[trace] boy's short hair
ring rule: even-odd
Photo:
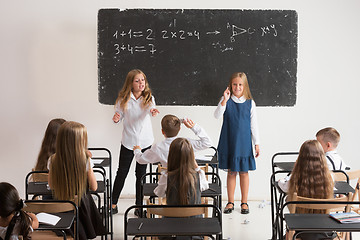
[[[166,137],[176,137],[179,132],[181,123],[179,118],[173,115],[165,115],[162,119],[161,123],[162,129]]]
[[[322,129],[317,132],[316,137],[321,137],[321,139],[325,142],[330,142],[334,145],[335,149],[337,147],[339,142],[340,142],[340,136],[339,132],[335,129],[331,127],[327,127],[327,128]]]

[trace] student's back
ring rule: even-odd
[[[193,149],[189,141],[183,138],[177,138],[171,143],[169,152],[168,161],[168,174],[166,196],[167,200],[167,204],[177,204],[181,205],[194,204],[200,204],[201,202],[200,182],[199,178],[199,174],[196,170],[197,166],[194,155]]]
[[[76,201],[79,206],[79,239],[91,239],[97,236],[105,233],[100,214],[88,190],[97,191],[97,184],[87,151],[87,132],[85,126],[79,123],[70,121],[65,123],[60,127],[56,143],[56,152],[50,160],[49,175],[49,184],[54,193],[54,197],[59,200],[65,200]]]
[[[309,140],[304,142],[300,149],[298,158],[296,162],[290,178],[288,197],[289,196],[288,202],[292,200],[291,197],[295,192],[299,196],[320,199],[332,199],[334,195],[333,189],[334,185],[330,172],[327,166],[324,152],[320,143],[316,140]],[[332,233],[322,233],[320,234],[301,234],[301,240],[313,239],[312,240],[328,238]],[[325,213],[325,210],[318,210],[297,208],[295,213]]]
[[[65,120],[61,118],[56,118],[58,119],[53,119],[49,122],[46,130],[44,136],[40,150],[36,164],[35,169],[37,171],[43,171],[47,170],[48,160],[51,155],[55,153],[56,145],[56,139],[59,127],[65,122]]]

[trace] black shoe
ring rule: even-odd
[[[111,211],[113,215],[118,213],[118,208],[116,204],[115,208],[112,208]]]
[[[232,204],[232,207],[230,208],[225,208],[224,211],[225,214],[230,214],[234,209],[234,203],[230,202],[228,202],[227,205]]]
[[[241,214],[249,214],[249,208],[248,204],[246,203],[241,203],[241,208],[244,204],[245,205],[248,207],[247,209],[243,209],[242,207],[241,211]]]
[[[140,213],[141,215],[140,210],[139,208],[136,208],[134,212],[134,214],[135,216],[140,217]]]

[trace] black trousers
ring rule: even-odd
[[[112,194],[112,204],[117,204],[119,197],[124,186],[125,180],[127,176],[134,156],[133,151],[128,149],[122,145],[121,146],[120,150],[119,163],[114,183]],[[147,164],[142,164],[136,163],[136,168],[135,172],[136,178],[136,200],[135,204],[137,205],[141,205],[141,178],[146,172]],[[148,148],[142,149],[142,153],[143,152],[150,148],[149,146]]]

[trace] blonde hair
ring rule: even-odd
[[[161,124],[162,130],[163,130],[166,137],[176,137],[179,132],[181,123],[179,118],[173,115],[165,115],[162,119]]]
[[[253,99],[248,82],[246,74],[243,72],[236,72],[231,75],[228,86],[229,89],[231,94],[233,94],[232,87],[232,83],[233,79],[240,77],[243,80],[244,84],[243,96],[247,99]]]
[[[195,187],[196,181],[196,175],[197,173],[195,169],[196,168],[195,161],[194,152],[192,146],[188,140],[184,138],[177,138],[171,143],[168,156],[168,180],[167,193],[169,192],[172,186],[176,186],[176,189],[178,189],[179,203],[183,205],[189,204],[189,200],[193,195],[196,199],[196,191]]]
[[[330,142],[334,145],[335,149],[337,147],[339,142],[340,142],[340,136],[339,132],[335,129],[331,127],[327,127],[327,128],[322,129],[317,132],[316,137],[320,137],[322,141],[326,143],[326,142]]]
[[[300,149],[298,158],[296,162],[293,170],[291,175],[289,189],[289,196],[296,192],[298,196],[306,197],[310,198],[327,199],[333,198],[333,190],[334,184],[329,170],[326,162],[326,158],[322,147],[320,143],[316,140],[308,140],[303,143]],[[312,210],[297,208],[297,213],[324,213],[323,211],[317,210]]]
[[[56,144],[56,153],[53,155],[50,169],[51,183],[55,198],[59,200],[74,200],[76,195],[78,198],[78,203],[80,203],[81,198],[85,193],[87,189],[87,176],[86,165],[90,162],[86,152],[87,148],[87,131],[85,126],[80,123],[69,121],[62,124],[58,132]]]
[[[127,108],[127,104],[130,99],[132,88],[133,81],[136,75],[141,74],[144,76],[145,82],[145,87],[141,94],[143,98],[142,106],[145,108],[151,104],[152,100],[152,96],[151,89],[150,89],[146,75],[140,70],[138,69],[133,69],[128,73],[126,77],[125,82],[121,90],[119,91],[118,96],[116,100],[115,105],[119,102],[120,102],[120,108],[124,110],[124,112]]]

